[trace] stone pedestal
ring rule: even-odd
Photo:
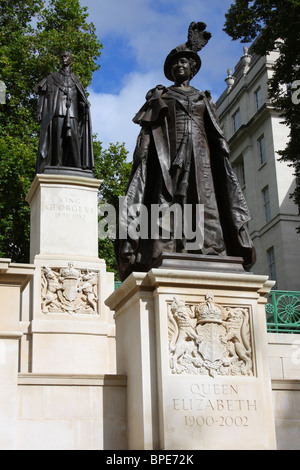
[[[264,310],[265,296],[273,285],[266,276],[167,269],[153,269],[147,273],[133,273],[105,302],[115,313],[117,345],[117,373],[127,375],[128,444],[130,449],[198,449],[202,450],[225,449],[274,449],[276,445],[267,349],[266,323]]]
[[[115,373],[115,327],[111,312],[104,304],[104,300],[114,289],[114,273],[107,273],[105,261],[98,258],[98,191],[101,181],[92,178],[75,175],[53,174],[41,174],[36,176],[26,199],[31,208],[31,220],[30,253],[31,261],[36,267],[31,293],[32,313],[26,335],[27,343],[23,342],[23,349],[28,345],[30,360],[30,372],[36,373],[91,374]]]
[[[36,175],[26,199],[31,207],[30,257],[32,263],[38,258],[44,259],[49,257],[64,258],[81,258],[85,260],[98,261],[98,217],[97,194],[101,181],[95,179],[68,175],[41,174]]]

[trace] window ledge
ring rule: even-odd
[[[267,161],[266,161],[260,165],[258,169],[259,171],[264,167],[267,165]]]

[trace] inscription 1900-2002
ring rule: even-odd
[[[197,426],[211,426],[216,425],[222,427],[231,427],[229,426],[243,427],[248,426],[250,414],[257,411],[257,400],[253,399],[241,398],[238,385],[218,384],[192,384],[190,388],[191,397],[177,398],[173,398],[173,410],[176,412],[184,412],[184,425],[188,427]]]

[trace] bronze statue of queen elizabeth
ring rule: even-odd
[[[164,71],[166,78],[174,83],[168,87],[158,85],[147,93],[145,103],[132,121],[141,126],[133,158],[133,166],[125,198],[126,202],[126,210],[120,211],[119,222],[123,234],[125,228],[129,226],[133,217],[128,208],[143,205],[151,213],[152,206],[168,207],[179,206],[182,210],[182,228],[186,220],[184,214],[187,207],[192,209],[189,224],[197,223],[197,217],[192,211],[201,205],[204,209],[202,224],[203,235],[197,246],[194,242],[192,250],[183,230],[181,237],[175,236],[176,227],[171,223],[168,237],[152,237],[149,230],[149,237],[140,237],[138,230],[136,237],[129,233],[126,238],[116,240],[116,254],[119,270],[119,275],[122,281],[133,271],[148,271],[161,253],[191,253],[221,257],[239,257],[243,259],[243,267],[248,272],[255,261],[255,250],[248,231],[247,223],[251,218],[247,205],[238,181],[229,161],[229,148],[219,123],[214,105],[209,91],[199,91],[190,84],[191,79],[200,71],[201,61],[198,53],[207,43],[211,36],[204,23],[192,23],[189,28],[188,41],[172,50],[165,60]]]

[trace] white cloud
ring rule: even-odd
[[[175,0],[123,0],[81,0],[81,4],[88,7],[89,18],[95,25],[100,40],[104,40],[107,35],[117,37],[126,42],[134,52],[138,65],[144,71],[154,67],[158,67],[169,51],[178,45],[185,42],[187,37],[187,28],[191,21],[205,21],[209,31],[218,23],[218,27],[213,32],[217,41],[219,34],[224,37],[225,33],[221,31],[225,20],[224,13],[230,6],[232,0],[212,0],[208,3],[200,0],[186,0],[182,2]]]
[[[116,38],[122,46],[127,45],[134,57],[134,70],[121,68],[117,69],[122,77],[117,94],[105,92],[112,77],[107,77],[104,68],[98,72],[102,77],[100,89],[92,83],[89,93],[94,131],[106,149],[110,142],[124,142],[129,154],[128,158],[131,159],[139,129],[131,120],[144,102],[147,91],[160,83],[167,86],[171,83],[163,76],[163,64],[166,56],[171,49],[186,41],[188,24],[193,20],[206,22],[208,30],[212,32],[212,39],[200,54],[202,61],[202,68],[191,84],[200,90],[211,89],[215,101],[226,87],[224,80],[228,66],[233,69],[242,54],[242,46],[237,42],[233,42],[222,30],[225,20],[225,13],[231,4],[231,0],[212,0],[208,3],[200,0],[186,0],[182,2],[175,0],[117,0],[81,0],[81,5],[88,7],[89,16],[88,20],[93,22],[100,40],[107,43]],[[110,60],[110,56],[106,56],[106,61]],[[112,61],[117,59],[111,56]]]
[[[212,32],[212,38],[200,54],[203,64],[201,72],[203,77],[209,79],[208,88],[220,94],[225,87],[224,81],[228,67],[233,68],[242,53],[242,47],[238,42],[234,42],[227,36],[223,30],[226,12],[230,6],[233,0],[212,0],[208,2],[197,0],[186,0],[182,2],[174,0],[108,0],[81,0],[81,4],[88,7],[89,18],[95,25],[99,39],[106,43],[116,39],[127,46],[135,61],[134,67],[136,72],[147,74],[150,71],[156,70],[159,74],[162,69],[164,60],[169,51],[178,45],[186,41],[188,24],[194,20],[207,22],[207,29]],[[126,76],[134,70],[125,70]],[[124,69],[119,71],[124,74]]]
[[[133,73],[126,77],[124,86],[119,94],[99,93],[95,91],[92,87],[88,90],[92,116],[93,132],[98,134],[98,138],[103,144],[103,148],[108,148],[109,144],[118,142],[121,143],[125,142],[125,147],[129,152],[128,159],[131,160],[136,141],[139,131],[139,126],[131,122],[134,116],[144,103],[146,93],[157,84],[161,82],[160,77],[154,73],[145,74]]]

